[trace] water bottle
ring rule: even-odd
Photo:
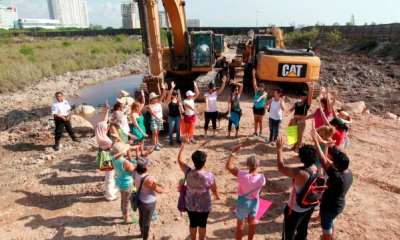
[[[157,220],[157,214],[154,210],[152,220],[155,221]]]
[[[265,144],[268,144],[268,137],[266,137],[265,140]]]

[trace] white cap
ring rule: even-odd
[[[194,93],[190,90],[186,92],[186,96],[193,96],[196,94]]]
[[[151,93],[150,93],[149,97],[150,101],[151,99],[159,97],[159,95],[158,95],[153,92]]]

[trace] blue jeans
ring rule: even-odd
[[[282,120],[275,120],[271,118],[269,118],[270,137],[270,141],[275,141],[279,135],[279,128],[281,121]]]
[[[255,218],[257,214],[259,206],[259,199],[252,199],[252,200],[244,198],[240,198],[237,200],[236,207],[236,213],[235,215],[238,220],[243,221],[246,217],[247,216],[250,218]]]
[[[176,140],[179,141],[180,139],[180,130],[181,118],[180,116],[176,117],[174,117],[168,116],[169,132],[169,139],[171,143],[173,140],[173,131],[175,127],[176,133]]]
[[[320,209],[321,222],[321,226],[324,234],[330,235],[333,231],[332,232],[332,227],[334,223],[335,218],[337,218],[339,214],[335,213],[332,213],[323,209]]]

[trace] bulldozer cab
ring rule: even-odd
[[[192,47],[191,51],[192,59],[192,69],[199,68],[212,68],[214,63],[215,55],[215,43],[214,39],[215,37],[212,31],[203,31],[201,32],[191,32],[191,41]]]
[[[224,35],[222,34],[216,34],[215,37],[215,45],[214,43],[215,49],[215,53],[218,55],[220,55],[225,52]]]
[[[267,49],[267,47],[274,48],[276,47],[276,36],[270,35],[257,35],[255,38],[254,43],[255,53],[257,53],[261,51],[266,51]]]

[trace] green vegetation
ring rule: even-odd
[[[296,32],[292,32],[284,35],[284,41],[285,45],[296,47],[308,47],[309,43],[313,44],[315,42],[319,35],[318,28],[314,28],[310,31]]]
[[[72,45],[73,44],[69,41],[63,41],[62,44],[63,47],[68,47]]]
[[[363,39],[360,39],[356,40],[350,40],[347,42],[360,50],[365,53],[369,53],[370,52],[378,46],[378,41],[376,40]]]
[[[141,42],[134,40],[128,40],[128,38],[123,42],[112,41],[110,37],[104,37],[100,38],[70,41],[52,41],[48,43],[47,38],[35,38],[33,43],[28,42],[13,44],[13,38],[9,39],[0,37],[0,39],[7,43],[0,45],[0,92],[14,92],[22,89],[34,81],[46,77],[61,75],[66,72],[73,72],[86,69],[96,69],[114,66],[126,59],[128,59],[137,54],[141,54],[142,46]],[[71,45],[63,43],[70,42]],[[68,45],[68,47],[63,46]]]
[[[115,42],[120,42],[121,43],[125,41],[125,37],[122,35],[118,35],[115,40],[117,41]]]
[[[378,54],[382,57],[393,56],[394,60],[400,60],[400,43],[387,43],[380,49]]]
[[[340,41],[342,37],[341,38],[341,34],[338,29],[334,29],[333,31],[326,34],[326,37],[329,42],[334,43],[339,43],[339,41]]]

